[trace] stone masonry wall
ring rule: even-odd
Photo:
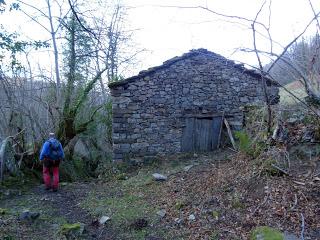
[[[113,121],[114,161],[130,158],[152,156],[157,154],[176,153],[181,151],[181,139],[186,117],[195,114],[208,114],[224,112],[233,128],[239,128],[242,124],[243,115],[240,107],[247,105],[258,105],[264,102],[261,80],[257,77],[245,73],[233,63],[218,55],[206,54],[196,54],[188,58],[182,59],[157,70],[139,74],[134,80],[110,87],[113,100]],[[276,97],[279,90],[275,87],[269,87],[270,92]]]

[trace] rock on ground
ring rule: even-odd
[[[152,174],[152,175],[156,181],[166,181],[167,180],[167,176],[161,175],[163,174],[156,173]]]

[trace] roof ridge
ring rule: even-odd
[[[137,79],[142,78],[155,71],[166,68],[179,61],[201,54],[210,55],[208,56],[213,57],[219,60],[225,61],[226,65],[230,64],[233,67],[243,71],[243,72],[255,77],[261,77],[260,73],[258,73],[254,70],[252,69],[248,69],[244,67],[244,64],[239,64],[232,60],[228,59],[225,57],[219,54],[210,51],[204,48],[200,48],[198,49],[192,49],[188,52],[183,54],[180,56],[176,56],[163,62],[162,65],[157,66],[148,68],[148,69],[140,71],[137,75],[127,78],[123,80],[109,83],[108,86],[112,88],[113,87],[125,84],[136,80]]]

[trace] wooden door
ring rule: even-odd
[[[186,126],[183,133],[181,144],[181,148],[182,152],[207,152],[212,150],[217,149],[219,141],[222,122],[222,116],[217,117],[195,118],[190,118],[186,119]]]

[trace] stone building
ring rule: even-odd
[[[111,90],[113,114],[113,148],[115,161],[133,158],[149,157],[159,154],[200,151],[209,151],[218,147],[221,134],[222,118],[226,117],[232,129],[240,129],[243,123],[243,106],[250,105],[262,105],[265,101],[261,76],[254,71],[244,68],[242,64],[237,64],[219,55],[204,49],[197,49],[189,52],[179,57],[175,57],[163,63],[163,65],[151,68],[127,79],[109,84]],[[278,102],[279,98],[277,84],[267,78],[267,88],[273,104]]]

